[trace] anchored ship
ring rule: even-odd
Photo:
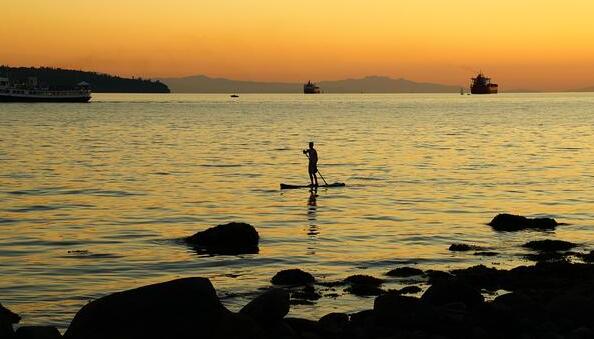
[[[491,78],[485,77],[481,71],[475,78],[471,78],[471,83],[470,88],[472,94],[494,94],[498,93],[498,84],[491,83]]]
[[[47,87],[40,87],[36,77],[29,77],[27,83],[11,83],[10,78],[0,77],[0,102],[88,102],[91,98],[91,91],[87,82],[79,82],[75,87],[68,89],[54,89]]]
[[[307,94],[318,94],[320,93],[320,89],[316,84],[311,82],[312,81],[308,81],[308,83],[304,85],[304,93]]]

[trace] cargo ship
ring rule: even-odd
[[[66,89],[60,88],[40,87],[36,77],[29,77],[26,83],[11,83],[10,79],[5,77],[0,77],[0,102],[60,102],[64,103],[69,102],[88,102],[91,98],[91,91],[88,83],[82,82],[71,88]]]
[[[498,93],[498,84],[491,83],[491,78],[485,77],[481,71],[475,78],[471,78],[471,83],[470,88],[472,94],[494,94]]]
[[[312,81],[308,81],[308,83],[304,85],[304,93],[307,94],[318,94],[320,93],[320,89],[316,84],[311,82]]]

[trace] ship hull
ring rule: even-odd
[[[498,89],[497,88],[483,87],[472,87],[471,90],[471,94],[496,94],[498,93]]]
[[[4,94],[0,94],[0,102],[14,102],[33,103],[37,102],[39,103],[43,102],[50,103],[82,103],[89,102],[91,98],[90,96],[56,96],[52,97],[48,96],[38,96],[18,95]]]

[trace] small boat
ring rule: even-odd
[[[229,96],[232,98],[237,98],[240,96],[236,94],[233,94]]]
[[[282,183],[281,182],[280,187],[281,190],[286,189],[294,189],[311,188],[315,188],[315,186],[311,185],[294,185]],[[317,188],[326,188],[343,187],[347,185],[344,183],[337,182],[335,183],[320,185],[318,185]]]

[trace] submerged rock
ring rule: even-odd
[[[389,276],[400,277],[421,276],[425,273],[420,269],[415,268],[411,267],[398,267],[400,268],[393,269],[385,274]]]
[[[226,224],[216,226],[197,233],[184,239],[186,243],[192,246],[199,252],[205,252],[213,254],[245,254],[258,253],[259,234],[254,227],[246,223],[231,222]]]
[[[499,214],[493,218],[489,224],[492,228],[498,231],[517,231],[527,229],[535,229],[546,230],[553,229],[560,224],[558,224],[555,219],[549,218],[529,218],[522,216],[518,215],[504,214]]]
[[[17,324],[21,319],[19,315],[15,313],[6,308],[0,303],[0,338],[13,338],[14,334],[13,324]]]
[[[16,334],[16,339],[57,339],[62,338],[62,336],[56,327],[52,326],[24,326],[17,329]]]
[[[65,334],[64,338],[81,339],[102,339],[106,338],[117,339],[170,338],[182,339],[199,337],[204,338],[216,338],[222,333],[232,331],[234,323],[228,320],[233,316],[220,302],[212,285],[207,278],[183,278],[133,289],[108,295],[90,302],[81,308],[75,316]]]
[[[523,247],[538,251],[545,252],[566,251],[571,249],[577,246],[577,244],[561,240],[556,240],[547,239],[541,240],[531,241],[522,245]]]
[[[309,273],[304,271],[300,269],[289,269],[280,271],[271,279],[271,282],[276,285],[303,285],[314,284],[315,280],[314,276]]]
[[[239,313],[247,316],[261,323],[280,320],[288,314],[290,308],[289,299],[290,301],[289,293],[282,289],[270,289],[250,302],[241,309]]]
[[[344,283],[366,285],[379,286],[383,284],[384,280],[372,276],[366,275],[352,275],[344,279]]]
[[[450,251],[456,251],[460,252],[471,251],[481,251],[485,248],[480,247],[480,246],[464,244],[462,243],[458,243],[460,244],[453,244],[447,249]]]

